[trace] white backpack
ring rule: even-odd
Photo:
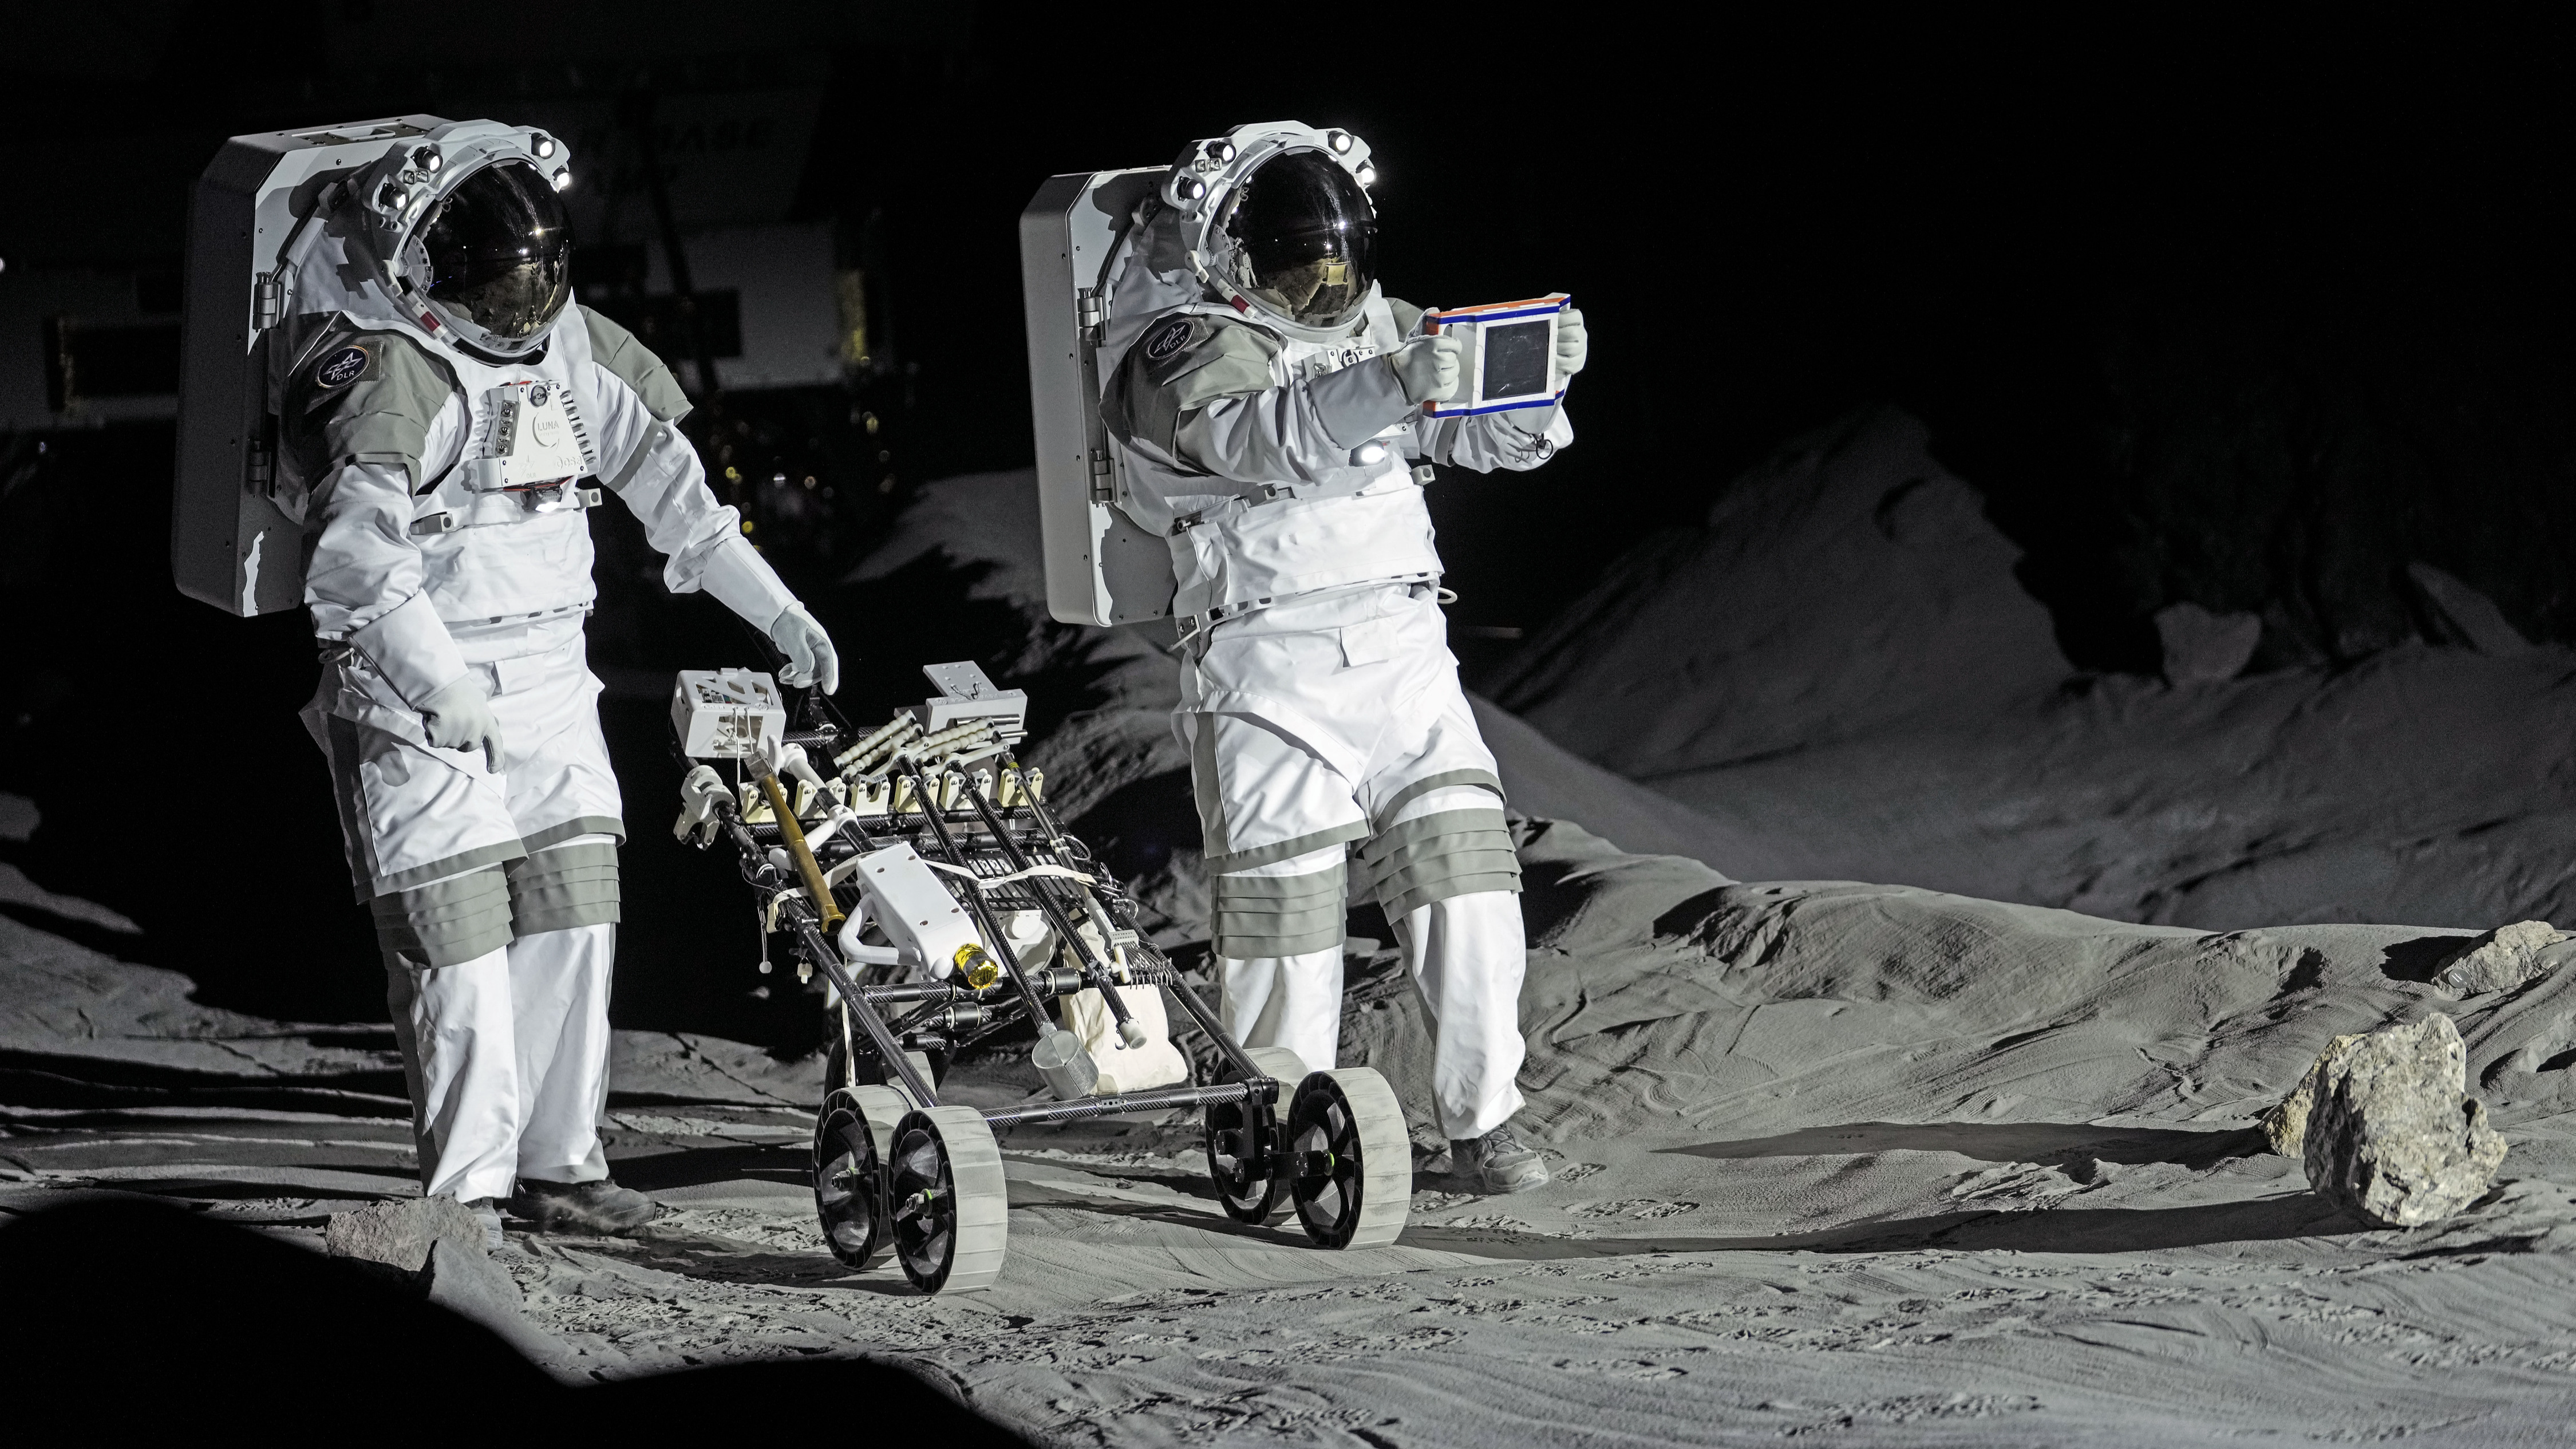
[[[1123,450],[1101,422],[1098,365],[1107,275],[1140,205],[1154,195],[1168,165],[1133,169],[1063,174],[1047,180],[1021,215],[1020,236],[1041,525],[1049,612],[1060,622],[1106,626],[1166,617],[1177,585],[1167,542],[1137,525],[1117,505],[1125,490]]]

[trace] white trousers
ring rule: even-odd
[[[596,1127],[607,1091],[610,1038],[607,1019],[616,927],[593,925],[532,935],[460,964],[436,968],[388,965],[388,999],[415,1112],[415,1131],[424,1194],[450,1194],[463,1201],[509,1196],[518,1177],[570,1182],[601,1180],[609,1174]]]
[[[1338,890],[1349,849],[1402,838],[1411,824],[1439,830],[1481,827],[1473,876],[1450,869],[1441,898],[1387,912],[1430,1019],[1434,1040],[1434,1107],[1449,1138],[1476,1138],[1507,1120],[1523,1103],[1514,1081],[1525,1051],[1516,1016],[1527,948],[1517,893],[1497,887],[1483,856],[1496,848],[1516,885],[1500,809],[1500,785],[1445,646],[1446,623],[1427,586],[1394,585],[1288,601],[1214,626],[1185,660],[1179,729],[1192,750],[1192,769],[1219,919],[1222,1022],[1242,1045],[1288,1047],[1315,1070],[1336,1065],[1344,978],[1340,941],[1291,954],[1236,959],[1221,953],[1230,931],[1284,945],[1313,941],[1320,910],[1325,935],[1338,937]],[[1381,902],[1421,898],[1380,891]]]
[[[1496,890],[1454,897],[1418,908],[1392,924],[1426,1010],[1434,1041],[1434,1104],[1444,1134],[1455,1141],[1478,1137],[1509,1120],[1524,1105],[1515,1080],[1525,1052],[1517,1012],[1526,948],[1518,897]],[[1337,948],[1295,956],[1221,961],[1221,1022],[1241,1045],[1287,1047],[1313,1071],[1337,1066],[1343,991],[1343,953]]]

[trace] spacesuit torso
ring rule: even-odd
[[[611,416],[595,387],[586,315],[570,309],[556,324],[539,360],[494,364],[430,345],[400,331],[334,328],[316,350],[316,361],[300,370],[289,393],[287,471],[328,481],[330,445],[344,392],[427,367],[448,386],[420,437],[406,516],[395,514],[420,557],[421,591],[439,619],[453,626],[480,626],[585,611],[593,599],[592,551],[584,509],[599,497],[579,482],[601,470],[600,442],[592,420]],[[326,569],[342,562],[319,548],[314,563]],[[408,358],[385,356],[398,348],[415,354]]]
[[[416,739],[418,704],[471,667],[565,648],[595,600],[588,508],[614,491],[640,519],[655,547],[669,555],[665,583],[681,592],[715,579],[774,613],[794,600],[765,568],[723,567],[724,550],[744,551],[737,512],[709,494],[688,444],[671,426],[688,405],[668,371],[620,327],[586,308],[568,307],[547,332],[542,350],[506,364],[479,359],[371,307],[343,312],[315,330],[281,389],[281,490],[308,527],[307,600],[319,640],[348,660],[330,712]]]

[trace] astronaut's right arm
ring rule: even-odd
[[[651,547],[665,556],[664,583],[672,593],[706,591],[762,630],[797,600],[744,536],[740,510],[718,502],[708,485],[703,462],[677,425],[692,408],[678,384],[660,360],[611,320],[584,307],[583,317],[591,332],[595,372],[591,382],[602,412],[593,422],[600,447],[602,483],[641,521]]]
[[[593,353],[592,389],[602,411],[595,422],[604,483],[643,524],[650,544],[665,555],[664,583],[675,595],[704,590],[771,639],[789,659],[782,680],[796,688],[818,683],[827,694],[837,691],[838,656],[825,631],[749,541],[738,509],[717,503],[696,450],[675,426],[691,407],[669,370],[624,328],[586,307],[581,310]]]
[[[317,464],[306,517],[317,525],[306,573],[305,599],[318,638],[354,647],[407,703],[419,710],[469,674],[461,653],[425,592],[427,570],[412,536],[413,496],[424,476],[423,458],[440,459],[460,447],[466,409],[452,384],[403,343],[388,339],[374,342],[363,377],[328,394],[299,399],[301,431]]]
[[[1185,471],[1246,484],[1284,482],[1363,487],[1384,471],[1383,464],[1357,464],[1353,452],[1417,408],[1388,359],[1373,358],[1319,377],[1280,382],[1272,369],[1278,345],[1253,328],[1218,317],[1184,314],[1149,329],[1122,361],[1104,409],[1121,439]]]

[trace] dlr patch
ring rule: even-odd
[[[1183,346],[1192,334],[1192,325],[1189,316],[1174,317],[1157,329],[1145,340],[1144,351],[1149,362],[1159,363],[1168,359]]]
[[[352,344],[336,351],[317,364],[313,375],[317,386],[327,389],[339,387],[355,381],[364,375],[371,359],[366,348]]]

